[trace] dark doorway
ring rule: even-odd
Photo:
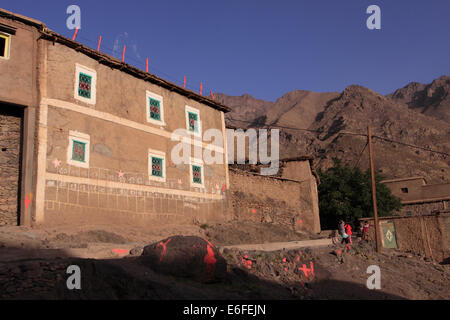
[[[22,154],[23,117],[23,109],[19,107],[0,103],[0,227],[6,225],[19,225],[20,201],[21,162]]]

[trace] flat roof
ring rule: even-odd
[[[182,87],[174,83],[170,82],[150,73],[143,71],[120,60],[105,53],[99,52],[84,45],[63,36],[51,30],[43,23],[37,20],[5,10],[0,7],[0,17],[2,17],[21,22],[34,27],[39,31],[41,35],[40,38],[59,43],[84,54],[96,60],[100,63],[127,73],[139,79],[153,83],[169,90],[180,94],[196,101],[207,105],[213,108],[226,113],[231,111],[230,108],[216,101],[201,95],[191,90]]]
[[[385,180],[379,181],[382,183],[386,183],[399,182],[413,180],[417,180],[421,179],[427,183],[425,178],[420,176],[417,176],[415,177],[401,178]]]

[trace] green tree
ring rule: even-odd
[[[334,166],[324,172],[319,169],[318,172],[321,182],[318,188],[321,225],[323,229],[336,229],[339,219],[356,224],[360,218],[373,216],[373,210],[371,188],[371,178],[370,171],[363,172],[359,167],[352,168],[348,165],[343,165],[340,160],[334,159]],[[395,197],[390,190],[385,184],[379,182],[385,178],[376,173],[375,178],[376,184],[377,206],[379,216],[386,216],[391,215],[393,211],[399,210],[402,206],[399,198]]]

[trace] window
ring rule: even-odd
[[[165,158],[165,153],[160,151],[149,149],[148,164],[149,162],[149,179],[161,182],[165,182],[166,181]]]
[[[78,95],[87,99],[91,99],[91,92],[92,80],[92,76],[80,72],[79,75],[79,80]]]
[[[96,71],[80,65],[76,63],[75,84],[75,90],[74,94],[76,99],[86,103],[92,104],[96,104]]]
[[[165,125],[164,119],[164,115],[163,100],[162,96],[155,94],[151,92],[147,91],[146,94],[147,122],[149,122],[158,125]]]
[[[402,193],[408,193],[408,188],[401,188]]]
[[[191,158],[190,168],[191,186],[194,187],[204,188],[204,168],[201,160]]]
[[[70,131],[69,134],[68,159],[68,164],[75,166],[86,168],[89,168],[90,144],[90,136],[86,134],[74,131]]]
[[[201,130],[200,111],[197,109],[188,106],[185,107],[186,117],[186,128],[189,132],[195,134],[193,135],[201,136]]]
[[[10,53],[10,40],[11,38],[9,34],[3,33],[0,32],[0,58],[9,59]]]

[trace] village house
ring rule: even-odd
[[[172,132],[178,129],[186,129],[192,138],[209,129],[218,129],[225,135],[224,113],[230,109],[213,100],[136,68],[103,53],[66,38],[50,30],[41,22],[0,9],[0,144],[0,188],[1,192],[0,213],[1,224],[40,225],[64,224],[73,222],[94,223],[131,223],[140,225],[160,223],[224,220],[226,213],[226,193],[229,183],[227,162],[225,158],[226,142],[220,146],[202,143],[202,148],[210,148],[212,153],[219,153],[224,159],[221,164],[206,164],[200,159],[192,157],[188,163],[175,165],[170,159],[171,150],[180,141],[173,141]],[[192,149],[194,139],[189,139]]]
[[[436,184],[427,184],[425,178],[421,177],[411,177],[405,178],[393,179],[381,181],[383,183],[390,189],[393,195],[401,199],[401,202],[403,206],[399,214],[407,216],[429,214],[438,211],[450,209],[450,183]]]
[[[64,37],[48,29],[42,22],[0,9],[0,225],[48,226],[71,224],[129,224],[142,226],[160,224],[200,223],[235,220],[250,220],[291,226],[297,230],[320,232],[316,176],[313,175],[312,159],[301,158],[280,161],[280,170],[276,176],[264,176],[228,169],[228,163],[234,163],[235,159],[228,159],[228,146],[227,137],[224,114],[230,109],[216,101],[139,69],[106,54]],[[201,150],[207,150],[222,160],[211,164],[196,156],[195,148],[203,134],[210,128],[222,133],[223,140],[220,145],[200,142]],[[172,162],[171,153],[184,137],[173,134],[181,128],[188,134],[187,142],[193,156],[183,163]],[[278,153],[275,160],[278,166]]]
[[[285,226],[299,232],[321,233],[321,228],[320,224],[318,190],[319,178],[315,170],[314,158],[305,156],[286,158],[280,160],[278,173],[272,176],[259,174],[263,165],[237,164],[230,165],[230,206],[231,214],[234,219],[268,223]]]

